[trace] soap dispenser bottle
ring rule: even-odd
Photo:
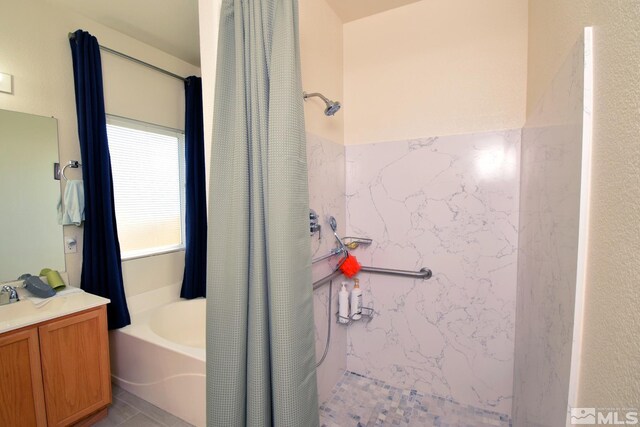
[[[351,317],[353,320],[357,320],[361,319],[362,315],[362,291],[359,286],[359,279],[355,277],[354,282],[354,287],[351,292]]]
[[[346,288],[347,282],[342,282],[342,286],[339,292],[338,304],[339,308],[339,323],[349,323],[349,293]]]

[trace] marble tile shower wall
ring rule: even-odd
[[[318,213],[322,227],[320,240],[317,234],[311,237],[312,256],[317,257],[325,254],[335,246],[335,239],[327,223],[327,216],[334,216],[337,221],[339,233],[343,236],[346,228],[345,219],[345,169],[344,146],[307,132],[307,147],[310,207]],[[332,328],[332,335],[328,355],[317,371],[318,387],[320,403],[326,399],[346,368],[346,329],[333,323]],[[316,346],[316,357],[319,362],[324,352],[327,335],[328,298],[329,286],[327,285],[314,292],[314,311]],[[330,259],[312,266],[314,280],[324,276],[335,267],[335,260]],[[333,312],[337,311],[337,298],[339,287],[334,283],[332,295]],[[331,313],[331,321],[335,320]]]
[[[513,413],[514,425],[532,425],[549,426],[564,425],[567,411],[573,334],[580,197],[584,75],[584,41],[580,40],[573,49],[538,106],[528,118],[522,137],[519,256]]]
[[[375,242],[368,248],[360,248],[353,252],[362,264],[389,268],[417,270],[424,266],[433,269],[434,277],[427,281],[388,276],[361,274],[365,304],[373,302],[376,315],[370,323],[353,324],[348,331],[347,370],[384,381],[394,386],[450,398],[460,403],[507,414],[511,411],[517,266],[520,129],[467,135],[436,137],[394,142],[346,146],[346,186],[347,234],[371,237]]]

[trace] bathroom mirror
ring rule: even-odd
[[[0,282],[14,280],[23,273],[37,274],[45,267],[61,271],[65,270],[65,262],[63,242],[63,227],[58,224],[57,207],[60,196],[60,182],[54,179],[53,164],[59,161],[57,119],[4,110],[0,110]]]

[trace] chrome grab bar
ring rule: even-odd
[[[366,266],[362,266],[360,271],[375,274],[383,274],[414,278],[428,279],[432,277],[432,271],[427,268],[423,268],[417,272],[405,270],[390,269],[373,267]]]
[[[333,272],[322,278],[313,282],[313,289],[314,291],[319,288],[321,287],[326,283],[336,278],[341,275],[342,275],[342,273],[338,267],[337,269],[333,271]]]
[[[342,254],[343,256],[334,271],[324,277],[313,282],[313,290],[317,289],[332,279],[336,278],[342,274],[340,267],[349,255],[347,248],[351,249],[355,249],[361,244],[369,246],[373,239],[356,237],[346,237],[342,240],[337,233],[337,224],[335,219],[332,215],[329,219],[329,223],[339,247],[333,249],[327,254],[311,260],[313,264],[331,257]],[[417,272],[413,271],[371,267],[367,266],[362,266],[360,271],[375,274],[382,274],[421,279],[428,279],[432,277],[432,270],[424,268]],[[312,210],[309,218],[317,220],[317,214]]]
[[[316,258],[312,260],[312,264],[314,264],[318,262],[326,259],[340,254],[344,252],[346,252],[346,250],[341,247],[339,248],[335,248],[329,252],[329,253],[322,256]]]
[[[432,271],[427,268],[423,268],[419,271],[415,272],[416,271],[401,270],[381,268],[362,266],[360,271],[375,274],[382,274],[421,279],[430,279],[432,276]],[[338,267],[336,270],[324,277],[313,282],[313,290],[317,289],[329,281],[341,275],[342,273]]]

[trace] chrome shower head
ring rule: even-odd
[[[340,102],[330,100],[320,93],[309,93],[303,92],[303,97],[306,101],[306,99],[312,97],[319,97],[326,103],[326,108],[323,113],[327,116],[333,116],[339,109],[340,111],[341,106]]]
[[[336,219],[332,216],[331,215],[328,219],[329,224],[332,230],[338,244],[340,248],[340,250],[346,253],[346,248],[342,241],[342,239],[338,236],[337,231],[337,223]]]
[[[329,101],[327,104],[327,107],[324,112],[326,116],[332,116],[341,108],[341,104],[338,102]]]
[[[337,222],[335,218],[336,217],[330,216],[328,222],[329,220],[329,224],[332,230],[335,232],[337,231]]]

